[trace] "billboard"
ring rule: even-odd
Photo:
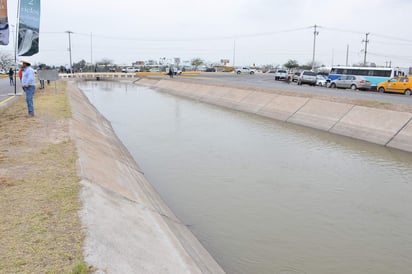
[[[31,56],[39,52],[39,38],[40,16],[40,0],[20,0],[19,22],[18,43],[18,56]]]
[[[7,10],[7,0],[0,0],[0,45],[8,45],[9,43],[9,28]]]

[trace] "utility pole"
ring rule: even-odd
[[[367,50],[367,46],[369,42],[368,37],[370,33],[366,33],[366,37],[365,40],[363,40],[361,41],[365,43],[364,56],[364,66],[366,66],[366,62]]]
[[[233,49],[233,69],[235,72],[235,60],[236,46],[236,40],[234,40]]]
[[[69,50],[70,66],[70,72],[73,73],[72,62],[72,57],[71,42],[71,34],[74,32],[70,31],[66,31],[67,34],[68,32],[69,43],[69,47],[68,51]]]
[[[92,32],[90,36],[91,40],[91,67],[93,64],[93,39]]]
[[[347,45],[346,59],[346,66],[348,66],[349,62],[348,61],[349,49],[349,45]]]
[[[315,23],[314,28],[314,34],[313,49],[312,67],[312,70],[314,70],[315,64],[315,56],[316,40],[316,36],[320,34],[319,33],[317,30],[317,26],[318,27]]]

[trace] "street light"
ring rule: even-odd
[[[72,74],[73,69],[72,71],[72,58],[71,43],[71,34],[74,32],[70,31],[66,31],[67,34],[68,32],[69,42],[69,49],[70,65],[70,71]]]
[[[315,56],[316,40],[316,36],[319,35],[319,31],[318,33],[317,28],[319,26],[315,25],[314,26],[314,34],[313,49],[312,67],[312,71],[314,70],[315,64]]]

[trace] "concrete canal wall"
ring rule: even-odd
[[[221,86],[217,86],[180,81],[161,79],[162,80],[144,78],[136,82],[140,85],[153,88],[176,95],[186,97],[203,102],[221,106],[236,110],[248,112],[282,121],[288,122],[354,138],[406,151],[412,152],[412,113],[368,107],[353,104],[336,102],[311,98],[289,96],[263,91]]]
[[[83,206],[81,217],[86,233],[84,252],[86,262],[96,268],[99,273],[225,273],[189,230],[172,212],[164,203],[148,181],[127,150],[116,136],[110,124],[90,103],[85,95],[72,84],[68,93],[73,116],[70,127],[70,134],[76,146],[78,154],[77,169],[83,185],[81,196]]]

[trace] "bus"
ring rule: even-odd
[[[377,85],[382,82],[386,81],[393,77],[400,76],[405,76],[404,72],[398,68],[369,67],[354,67],[339,66],[331,68],[329,73],[328,80],[331,81],[336,79],[342,75],[352,75],[363,76],[367,80],[371,82],[371,90],[376,90]]]

